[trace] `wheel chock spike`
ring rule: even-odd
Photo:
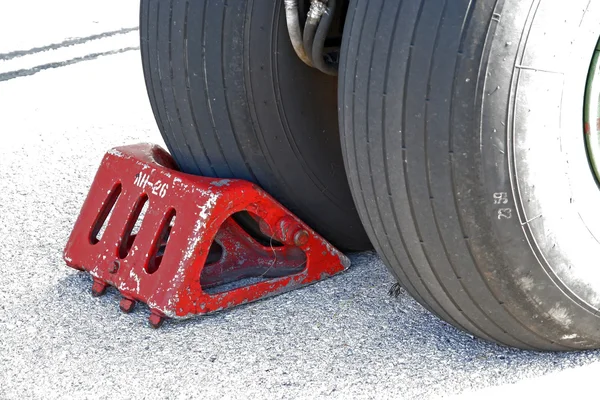
[[[153,311],[148,320],[151,327],[155,329],[157,329],[161,327],[164,322],[165,318],[159,314],[158,314],[154,312]]]
[[[119,306],[121,311],[125,313],[130,313],[134,310],[136,303],[136,301],[128,298],[123,297],[120,302]]]
[[[99,297],[105,294],[108,285],[102,281],[95,279],[94,280],[91,291],[93,297]]]

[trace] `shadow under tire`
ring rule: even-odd
[[[171,0],[141,0],[140,27],[142,61],[148,95],[158,126],[168,148],[182,171],[193,174],[225,178],[238,178],[255,182],[335,245],[343,250],[364,250],[372,247],[359,219],[348,185],[341,152],[337,116],[337,80],[306,66],[297,58],[291,46],[286,27],[283,3],[253,0],[205,1]]]
[[[600,4],[587,0],[564,2],[543,2],[528,0],[482,1],[352,0],[346,22],[339,79],[340,119],[344,160],[358,211],[373,244],[401,285],[420,303],[446,321],[487,340],[519,348],[543,350],[573,350],[600,348],[600,190],[586,154],[584,127],[584,102],[588,72],[600,34]]]

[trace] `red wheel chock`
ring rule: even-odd
[[[260,188],[250,182],[234,179],[219,179],[195,176],[177,171],[174,162],[168,153],[157,145],[141,144],[112,149],[105,155],[65,248],[64,258],[69,267],[90,272],[93,278],[92,295],[102,295],[109,284],[122,294],[120,309],[130,313],[138,301],[146,303],[151,311],[150,324],[158,328],[166,318],[183,318],[198,314],[206,314],[282,293],[324,279],[347,269],[351,263],[345,256]]]

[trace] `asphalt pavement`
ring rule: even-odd
[[[479,340],[440,321],[402,292],[397,299],[387,294],[394,281],[375,253],[351,254],[353,265],[347,273],[300,290],[216,314],[180,322],[167,322],[159,331],[147,327],[148,307],[138,307],[133,314],[122,314],[118,309],[119,295],[112,289],[103,298],[90,297],[91,278],[67,267],[62,259],[63,248],[104,152],[113,147],[140,142],[162,143],[145,92],[137,38],[137,1],[86,2],[63,0],[55,2],[0,2],[0,160],[0,399],[72,399],[294,398],[388,398],[423,399],[458,396],[465,399],[496,398],[562,398],[597,390],[594,385],[600,372],[600,352],[567,353],[536,353],[505,348]],[[34,18],[19,18],[40,3]]]

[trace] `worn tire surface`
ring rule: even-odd
[[[189,1],[185,0],[142,0],[140,22],[142,60],[149,97],[160,130],[171,153],[184,172],[207,176],[244,179],[256,182],[335,245],[347,250],[363,250],[371,247],[355,208],[346,177],[341,152],[337,118],[337,81],[304,65],[295,55],[287,34],[282,1],[234,0]]]
[[[355,202],[373,244],[404,288],[417,300],[446,321],[486,339],[521,348],[545,350],[570,350],[600,347],[600,210],[600,193],[586,157],[583,130],[583,103],[587,73],[600,32],[600,2],[577,0],[567,2],[522,0],[352,0],[344,34],[339,94],[343,152]]]

